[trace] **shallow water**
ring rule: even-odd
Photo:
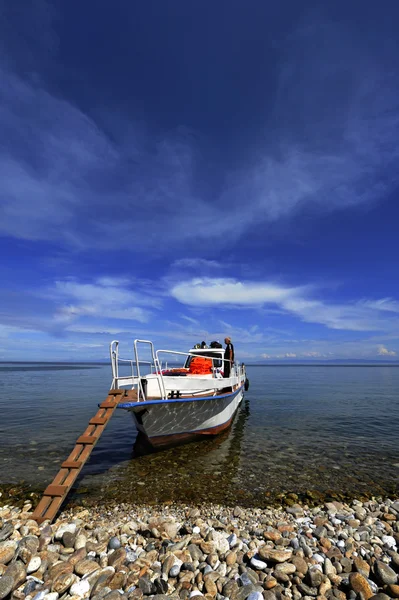
[[[260,505],[275,495],[288,492],[304,494],[309,490],[324,493],[329,490],[348,495],[392,493],[398,490],[399,462],[398,439],[399,415],[399,368],[392,366],[361,367],[325,366],[286,366],[252,367],[247,368],[251,386],[230,431],[219,437],[143,456],[131,416],[123,411],[117,411],[96,447],[78,482],[78,491],[87,491],[93,496],[139,501],[210,501]],[[109,365],[1,364],[0,372],[0,484],[19,484],[41,489],[52,480],[60,464],[68,455],[110,386],[110,370]]]

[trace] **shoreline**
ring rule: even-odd
[[[307,599],[368,600],[374,596],[379,600],[399,597],[399,499],[380,498],[347,503],[336,500],[313,505],[300,504],[292,499],[291,506],[256,508],[228,507],[216,504],[187,504],[139,505],[132,503],[98,503],[91,506],[66,507],[51,526],[45,523],[40,528],[32,518],[33,503],[25,502],[23,509],[10,505],[0,506],[0,600],[73,600],[90,597],[96,600],[140,600],[144,598],[186,600],[198,595],[210,600],[294,600]]]

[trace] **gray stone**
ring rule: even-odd
[[[158,594],[165,594],[168,590],[168,585],[166,581],[160,578],[158,578],[154,580],[153,584],[155,588],[155,593]]]
[[[276,597],[276,596],[273,591],[269,590],[266,590],[262,593],[264,600],[277,600]]]
[[[65,531],[62,536],[62,542],[65,548],[73,548],[75,543],[75,538],[76,538],[75,534],[70,532],[71,531]]]
[[[23,590],[23,593],[26,595],[32,595],[32,594],[36,588],[37,584],[37,582],[33,579],[29,579],[26,584]]]
[[[122,596],[122,595],[119,590],[112,590],[109,592],[104,596],[103,595],[103,600],[121,600]]]
[[[116,550],[120,548],[121,547],[121,543],[119,539],[117,537],[113,536],[114,537],[111,537],[108,543],[108,548],[111,550]]]
[[[191,556],[193,560],[197,560],[201,563],[204,559],[204,555],[199,547],[195,544],[190,544],[187,548],[187,549]]]
[[[374,566],[374,571],[377,578],[382,584],[396,584],[398,577],[393,569],[381,561],[377,561]]]
[[[7,568],[4,575],[13,577],[13,588],[14,590],[21,585],[25,581],[26,577],[26,571],[25,567],[22,562],[17,561],[10,564]]]
[[[323,526],[319,526],[313,531],[313,535],[318,539],[322,539],[321,538],[327,537],[327,529]]]
[[[0,542],[4,541],[9,538],[12,534],[14,530],[14,525],[13,527],[12,523],[8,522],[0,529]]]
[[[10,576],[5,575],[1,577],[0,578],[0,600],[2,600],[8,596],[13,589],[14,581],[12,577]]]
[[[308,596],[312,596],[316,597],[318,594],[318,589],[314,587],[311,587],[302,582],[297,585],[297,586],[299,590],[303,595]]]
[[[252,584],[248,584],[238,589],[238,590],[232,599],[233,600],[247,600],[251,593],[261,591],[261,589],[259,586],[255,586]]]
[[[173,566],[172,567],[169,572],[169,576],[172,578],[174,578],[178,576],[180,572],[181,568],[178,564]]]
[[[144,576],[139,579],[139,583],[138,585],[139,587],[142,591],[144,595],[150,595],[155,593],[154,585],[152,583],[149,579],[149,578]]]
[[[309,586],[314,587],[318,588],[322,582],[324,578],[322,571],[317,567],[313,566],[309,568],[306,578],[307,576],[307,582],[311,585]]]
[[[383,593],[378,593],[374,595],[368,600],[390,600],[390,597],[387,595]]]
[[[245,572],[241,574],[240,579],[242,586],[252,585],[254,583],[249,576],[248,573]]]
[[[138,558],[138,555],[130,549],[128,548],[126,548],[126,563],[131,563],[135,562]]]

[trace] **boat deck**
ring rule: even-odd
[[[239,387],[238,385],[233,387],[229,386],[220,389],[215,392],[211,392],[192,395],[193,394],[180,394],[180,396],[171,398],[177,400],[181,398],[186,400],[191,398],[195,399],[207,397],[215,397],[224,395],[229,392],[233,392]],[[148,401],[156,400],[160,400],[159,396],[157,397],[149,396],[144,400],[139,400],[138,396],[137,389],[131,389],[129,390],[124,390],[124,395],[120,397],[119,402],[127,403],[128,402],[140,402],[140,403]]]

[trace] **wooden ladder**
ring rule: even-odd
[[[115,389],[111,389],[108,394],[106,400],[99,405],[99,409],[96,414],[89,422],[88,426],[82,436],[77,439],[75,446],[67,460],[62,463],[61,468],[51,484],[46,488],[40,501],[33,514],[33,518],[40,524],[46,520],[53,521],[62,503],[66,497],[80,472],[90,456],[93,449],[103,432],[121,399],[125,394],[125,390]]]

